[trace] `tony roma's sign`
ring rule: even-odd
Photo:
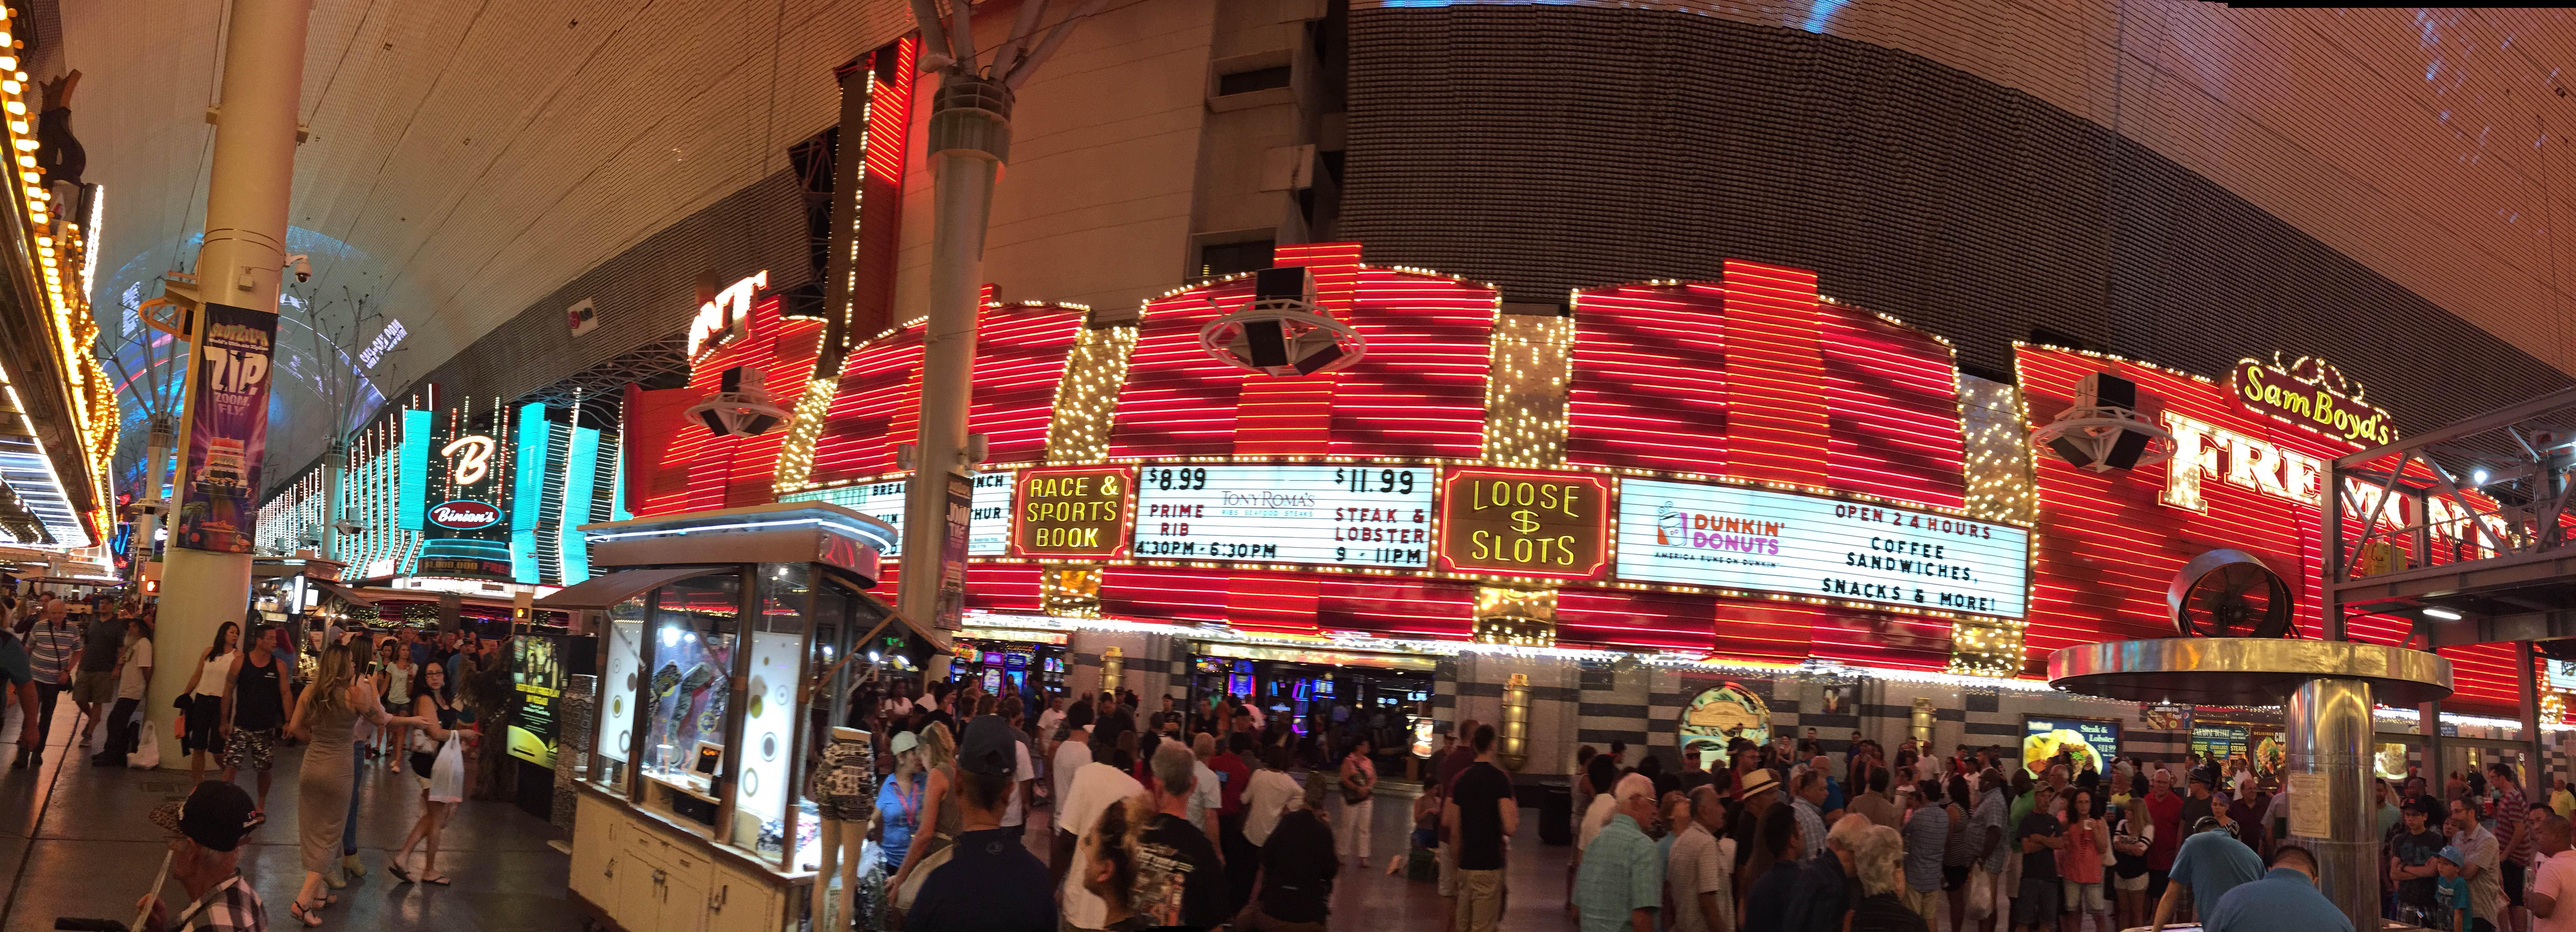
[[[1014,499],[1015,516],[1009,533],[1012,556],[1040,558],[1117,560],[1125,557],[1130,549],[1129,527],[1135,468],[1122,466],[1037,467],[1021,471]]]
[[[2286,368],[2280,365],[2276,362],[2268,365],[2252,359],[2241,360],[2234,370],[2232,387],[2241,403],[2249,410],[2276,417],[2368,447],[2395,442],[2397,436],[2389,413],[2363,400],[2363,387],[2346,379],[2336,367],[2316,357],[2304,357]]]
[[[1443,477],[1439,561],[1442,571],[1578,580],[1597,577],[1606,563],[1609,479],[1597,474],[1452,467]]]
[[[1620,580],[1788,594],[1871,605],[2016,618],[2026,615],[2030,534],[2023,528],[1948,514],[1730,485],[1637,479],[1622,479],[1614,575]]]

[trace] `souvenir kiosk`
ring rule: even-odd
[[[569,889],[599,925],[634,932],[787,932],[803,927],[820,865],[822,821],[803,793],[810,764],[867,665],[840,662],[893,640],[943,650],[946,639],[912,627],[867,593],[879,580],[879,554],[894,544],[896,531],[882,522],[834,505],[800,502],[673,515],[586,526],[593,566],[606,573],[538,600],[537,607],[575,613],[575,631],[598,637],[597,736],[581,765]]]

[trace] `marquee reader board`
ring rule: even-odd
[[[1367,464],[1154,464],[1141,467],[1135,479],[1136,501],[1133,556],[1142,560],[1426,569],[1431,563],[1433,507],[1438,470],[1434,467]]]
[[[1925,510],[1733,485],[1632,479],[1621,480],[1615,573],[1618,580],[1773,593],[1947,613],[2019,618],[2026,615],[2030,536],[2027,529]]]
[[[968,553],[972,557],[999,557],[1007,553],[1016,472],[1008,469],[981,472],[972,477],[973,484]],[[839,505],[883,521],[901,530],[907,510],[905,491],[909,477],[902,474],[849,484],[807,489],[781,495],[782,501],[818,501]],[[897,546],[889,548],[881,555],[888,558],[899,557],[900,534],[896,535]]]

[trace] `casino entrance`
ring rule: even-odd
[[[1372,739],[1373,757],[1385,768],[1408,756],[1417,722],[1429,719],[1436,655],[1366,651],[1330,651],[1193,641],[1185,702],[1195,721],[1203,720],[1211,704],[1229,695],[1249,698],[1261,711],[1264,723],[1283,721],[1302,747],[1308,737],[1367,735]]]

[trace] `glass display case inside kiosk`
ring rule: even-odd
[[[593,565],[606,573],[538,601],[539,608],[576,610],[598,643],[597,727],[581,761],[571,889],[592,913],[626,932],[780,932],[804,925],[820,858],[816,807],[804,794],[808,772],[867,664],[840,662],[862,644],[896,638],[930,647],[946,640],[907,623],[866,591],[877,584],[879,554],[895,540],[895,529],[853,511],[820,503],[785,503],[587,526]]]

